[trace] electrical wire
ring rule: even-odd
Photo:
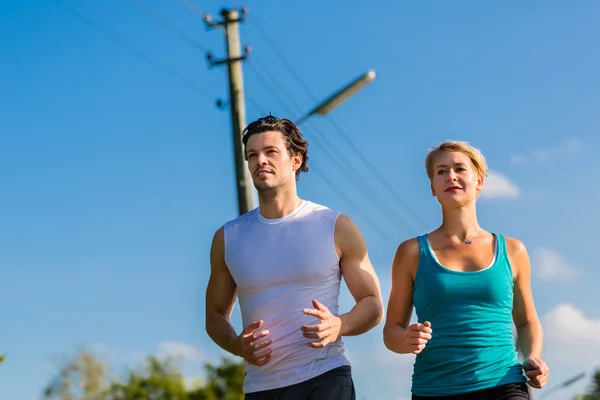
[[[414,227],[393,207],[386,202],[382,197],[377,194],[377,190],[364,178],[361,176],[360,172],[353,162],[346,159],[341,152],[335,152],[329,149],[335,148],[334,144],[327,138],[327,136],[313,128],[318,134],[311,137],[312,141],[316,143],[320,150],[324,152],[329,158],[368,201],[372,202],[381,213],[385,216],[394,215],[402,226],[407,226],[414,230]],[[278,101],[285,109],[287,113],[295,114],[288,105],[288,100],[295,103],[294,97],[288,94],[285,99],[271,86],[270,82],[282,89],[282,86],[275,77],[275,75],[270,74],[270,79],[266,79],[252,64],[252,62],[248,62],[248,69],[256,76],[259,81]],[[380,205],[383,205],[389,214],[385,214]],[[356,180],[360,181],[358,184]]]
[[[185,6],[191,11],[199,16],[203,18],[207,14],[203,12],[189,0],[178,0],[179,2],[180,3]]]
[[[101,34],[116,42],[138,57],[179,81],[186,86],[195,91],[211,99],[213,99],[217,97],[205,89],[161,64],[160,64],[144,53],[129,44],[118,37],[102,28],[97,24],[70,8],[54,0],[46,0],[54,5],[62,9]]]
[[[330,115],[325,117],[332,125],[335,131],[342,140],[347,143],[351,149],[366,167],[380,182],[390,193],[394,198],[412,217],[416,221],[424,227],[428,226],[397,193],[394,189],[380,173],[377,169],[364,155],[352,141],[348,139],[348,135],[344,131],[335,121]],[[279,51],[278,47],[267,32],[263,29],[253,15],[249,14],[247,17],[250,22],[257,30],[270,47],[297,82],[310,97],[313,101],[318,102],[319,100],[315,94],[297,72],[281,51]]]
[[[189,44],[199,50],[208,52],[208,50],[198,42],[177,29],[167,22],[162,18],[141,4],[136,0],[127,0],[134,6],[146,14],[161,26]]]

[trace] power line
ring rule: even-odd
[[[388,212],[395,216],[401,223],[416,231],[415,227],[405,218],[398,212],[396,208],[388,204],[381,196],[377,194],[377,190],[363,177],[361,176],[359,171],[352,161],[344,160],[340,152],[335,152],[327,150],[326,152],[331,158],[332,154],[336,154],[341,161],[336,163],[341,170],[346,172],[351,171],[353,177],[358,178],[364,187],[363,189],[357,186],[360,192],[369,200],[373,201],[376,206],[379,205],[373,200],[373,196],[377,200],[379,204],[383,204],[387,208]],[[319,140],[323,140],[325,142],[325,146],[316,141],[322,150],[331,148],[335,148],[324,133],[314,127],[313,128],[318,134]],[[313,140],[318,136],[313,136]]]
[[[349,180],[353,184],[368,201],[372,201],[376,205],[383,204],[389,213],[397,218],[401,223],[414,229],[408,221],[393,207],[387,203],[384,199],[377,195],[377,191],[367,180],[363,178],[358,170],[352,162],[345,159],[342,153],[331,151],[334,147],[333,143],[319,130],[312,128],[319,134],[312,136],[312,139],[319,147]],[[273,90],[268,80],[249,62],[247,65],[250,71],[257,77],[259,81],[271,94],[275,96],[285,109],[292,114],[294,113],[288,105],[286,99],[282,98],[277,91]],[[270,81],[279,87],[283,88],[273,74],[270,74],[271,78]],[[293,96],[288,94],[287,100],[295,103]],[[376,208],[383,213],[380,207]],[[321,144],[321,139],[325,144]],[[361,183],[356,183],[357,179]]]
[[[356,213],[362,216],[365,220],[380,236],[394,245],[397,245],[398,240],[393,238],[380,228],[378,224],[374,223],[372,219],[368,215],[362,211],[362,209],[347,196],[344,191],[340,188],[331,180],[327,178],[326,174],[321,173],[318,169],[312,169],[313,172],[327,183],[331,189],[332,189],[343,199],[354,208]]]
[[[178,30],[167,23],[156,14],[140,4],[135,0],[129,0],[129,2],[145,13],[166,29],[172,32],[192,46],[197,50],[206,51],[204,47]],[[128,45],[120,39],[103,30],[96,25],[79,14],[61,5],[54,3],[94,28],[125,46],[148,61],[152,62],[156,65],[149,57]],[[326,146],[322,146],[324,150],[336,163],[342,172],[346,171],[343,164],[344,160],[340,163],[335,157],[333,153],[329,152]],[[256,75],[260,77],[262,83],[266,86],[269,91],[277,95],[277,91],[273,91],[269,86],[266,80],[251,66]],[[277,86],[283,91],[288,94],[288,98],[299,108],[300,108],[293,98],[277,80],[275,80]],[[355,207],[360,210],[356,205],[347,198],[339,188],[336,191],[345,199]],[[262,113],[262,107],[253,99],[248,100]],[[355,174],[363,181],[363,185],[368,186],[373,193],[375,193],[374,189],[359,175]],[[283,99],[279,98],[283,106],[287,106],[287,102]],[[385,239],[390,240],[390,237],[383,233]],[[328,179],[324,177],[320,174],[321,177],[330,183]],[[179,1],[183,4],[192,4],[190,3]],[[369,223],[376,226],[370,219]],[[334,185],[329,186],[338,188]],[[163,70],[167,70],[161,66]],[[378,226],[376,229],[379,230]]]
[[[266,113],[260,105],[256,100],[249,96],[246,96],[246,98],[248,101],[248,102],[252,104],[256,110],[257,111],[258,111],[261,116],[266,116]]]
[[[398,242],[389,235],[365,213],[362,210],[343,190],[324,174],[317,169],[310,169],[329,186],[336,193],[352,207],[354,208],[356,213],[361,215],[370,226],[384,239],[395,245]],[[251,71],[256,75],[259,81],[267,90],[269,92],[275,96],[285,109],[289,112],[293,112],[289,107],[285,99],[282,99],[276,91],[273,91],[267,80],[248,62],[249,70]],[[342,172],[346,171],[343,164],[340,164],[333,154],[326,146],[319,146],[338,166]],[[350,178],[350,182],[354,182]],[[364,194],[364,190],[360,192]]]
[[[203,12],[189,0],[178,0],[179,2],[180,3],[185,6],[191,11],[199,16],[203,18],[207,14]]]
[[[299,76],[283,54],[277,49],[277,45],[272,41],[269,35],[262,29],[257,21],[252,14],[248,14],[248,19],[253,26],[257,29],[263,38],[269,45],[276,54],[280,60],[286,67],[290,73],[294,76],[297,81],[303,88],[312,98],[313,102],[318,102],[319,100],[316,96],[300,76]]]
[[[366,165],[368,169],[384,186],[392,195],[397,202],[420,224],[424,227],[428,226],[412,209],[396,192],[390,184],[383,177],[376,168],[362,153],[352,141],[348,139],[348,136],[332,117],[325,116],[333,126],[336,132],[344,142],[346,142],[359,159]],[[248,15],[248,19],[269,45],[273,51],[307,94],[311,97],[313,101],[318,102],[319,100],[303,79],[299,75],[288,61],[286,57],[278,50],[277,46],[271,38],[269,34],[260,27],[260,25],[252,15]]]
[[[157,14],[151,11],[146,7],[142,5],[136,0],[128,0],[130,3],[149,16],[163,27],[171,32],[186,42],[197,50],[202,51],[209,52],[209,50],[197,41],[184,34],[184,33],[169,24]],[[256,100],[249,96],[246,96],[246,98],[262,116],[264,112],[261,107]],[[191,7],[195,7],[191,2],[184,0],[178,0],[183,4],[187,5],[188,3]],[[195,8],[198,13],[202,13],[199,9]]]
[[[278,75],[271,72],[269,68],[254,55],[247,64],[251,70],[253,67],[252,62],[257,62],[261,70],[265,71],[267,76],[271,77],[270,81],[277,87],[278,91],[273,91],[270,93],[274,95],[285,104],[286,101],[279,97],[278,93],[281,92],[285,97],[297,110],[297,112],[302,112],[302,108],[296,101],[295,96],[288,91],[280,82],[279,80],[274,78]],[[264,87],[265,78],[260,77]]]
[[[383,239],[388,241],[392,244],[397,245],[398,240],[393,238],[387,233],[377,224],[353,201],[351,199],[345,192],[330,179],[326,175],[322,173],[317,169],[311,168],[311,170],[314,174],[320,178],[339,196],[344,200],[352,207],[354,208],[356,213],[362,216],[365,220],[373,229],[376,233],[380,235]],[[284,101],[283,103],[284,107],[288,107]],[[260,105],[257,104],[258,108],[261,108]]]
[[[402,205],[417,222],[425,228],[428,226],[396,192],[393,188],[377,170],[375,166],[364,156],[352,141],[346,139],[346,142],[354,152],[368,168],[371,173],[377,177],[380,182],[392,195],[398,203]],[[327,118],[339,135],[340,137],[344,137],[346,134],[341,127],[337,124],[333,118]]]
[[[162,18],[135,0],[128,0],[130,3],[146,14],[165,29],[169,30],[169,31],[188,43],[189,44],[199,50],[204,51],[209,51],[199,43],[171,25]]]
[[[118,43],[135,55],[178,80],[191,89],[211,99],[217,97],[198,85],[157,62],[147,55],[124,41],[116,36],[105,30],[95,23],[73,10],[53,0],[47,0],[52,4],[62,9],[100,33],[112,40]]]
[[[274,79],[269,80],[264,77],[252,63],[253,62],[249,60],[246,65],[248,66],[248,70],[255,75],[261,85],[264,86],[268,93],[274,96],[277,100],[289,113],[294,114],[294,112],[288,107],[287,100],[280,96],[278,91],[273,89],[273,86],[271,86],[271,82],[275,83]],[[273,78],[272,74],[270,78]]]

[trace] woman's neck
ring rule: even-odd
[[[465,241],[478,233],[481,228],[478,223],[475,207],[474,205],[450,209],[442,209],[443,218],[439,231],[449,238],[456,238],[461,241]]]

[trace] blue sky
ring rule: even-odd
[[[0,171],[0,281],[2,285],[0,347],[9,357],[0,370],[0,388],[3,399],[35,400],[56,369],[51,359],[85,345],[110,362],[115,371],[138,361],[143,354],[181,354],[189,377],[198,375],[203,361],[215,361],[221,353],[204,332],[204,291],[209,272],[208,255],[213,232],[237,213],[228,111],[215,109],[214,100],[228,97],[224,68],[207,69],[204,54],[166,30],[127,1],[60,1],[152,59],[154,65],[47,0],[0,2]],[[484,151],[492,172],[479,205],[480,221],[486,229],[522,239],[532,256],[533,291],[546,334],[545,357],[551,368],[550,387],[600,363],[600,317],[595,256],[600,218],[595,209],[600,190],[595,183],[595,154],[599,152],[600,60],[597,2],[407,2],[280,2],[265,0],[231,4],[207,0],[195,4],[216,16],[221,6],[247,6],[253,19],[268,35],[319,100],[371,67],[379,72],[376,80],[326,118],[316,117],[301,127],[310,141],[310,172],[299,179],[300,196],[348,213],[363,230],[387,302],[390,266],[396,245],[406,239],[437,227],[440,209],[429,193],[423,162],[428,147],[448,138],[468,140]],[[241,26],[242,41],[254,49],[244,67],[248,122],[265,111],[295,119],[316,103],[291,75],[250,20]],[[409,399],[411,357],[390,354],[381,344],[381,326],[361,337],[345,340],[354,368],[359,399]],[[219,31],[206,31],[200,18],[177,1],[138,0],[219,57],[224,54],[224,39]],[[351,141],[409,208],[403,207],[348,146]],[[342,156],[375,190],[362,190],[353,171],[341,170],[331,159],[331,151]],[[256,70],[286,91],[273,96],[252,70]],[[564,398],[586,386],[588,379],[547,398]],[[343,190],[343,196],[331,189],[317,173],[325,174]],[[340,308],[349,309],[353,303],[344,288]],[[185,84],[156,65],[160,64],[188,80]],[[394,239],[382,239],[371,223]],[[324,150],[323,134],[334,147]],[[410,218],[413,211],[423,223]]]

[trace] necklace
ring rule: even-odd
[[[481,228],[478,228],[476,231],[464,240],[461,241],[465,244],[472,244],[472,238],[479,232]],[[442,232],[443,235],[449,238],[451,237]]]
[[[475,235],[476,234],[479,232],[480,228],[478,228],[475,232],[466,239],[464,240],[464,244],[471,244],[472,242],[472,240],[471,240]]]

